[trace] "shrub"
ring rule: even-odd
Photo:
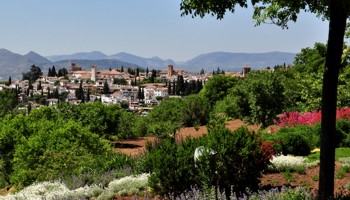
[[[291,133],[284,135],[282,139],[281,137],[282,145],[282,154],[285,155],[289,155],[289,154],[297,156],[306,156],[310,154],[311,149],[309,144],[306,138],[300,133]]]
[[[281,127],[289,126],[308,125],[313,125],[321,121],[321,111],[316,110],[312,112],[307,112],[303,113],[295,112],[284,113],[280,115],[278,119],[273,121],[275,124]],[[337,120],[343,119],[348,120],[350,120],[350,108],[341,108],[337,110],[336,116]]]
[[[170,138],[151,144],[149,143],[147,146],[148,153],[143,161],[143,167],[146,172],[150,172],[149,185],[153,190],[157,194],[174,198],[197,184],[196,177],[195,178],[196,171],[194,163],[193,154],[194,150],[198,145],[198,139],[193,139],[189,138],[185,139],[182,143],[178,144],[171,138]]]
[[[340,119],[342,120],[337,120],[336,125],[336,142],[335,140],[336,147],[350,147],[350,120]]]
[[[205,154],[198,165],[199,171],[205,174],[201,177],[206,177],[207,185],[213,185],[218,187],[221,191],[225,191],[226,195],[230,196],[231,190],[236,192],[237,196],[245,192],[247,188],[254,191],[258,189],[259,179],[261,176],[261,172],[266,169],[270,159],[263,156],[270,156],[270,154],[266,154],[266,150],[262,150],[262,143],[260,135],[255,133],[250,133],[247,128],[240,128],[235,131],[231,131],[224,128],[215,128],[204,138],[206,147],[213,150],[216,152],[215,157],[215,162],[211,164],[211,160]]]
[[[277,140],[281,141],[281,149],[280,149],[284,155],[293,154],[291,155],[300,156],[305,156],[309,154],[310,154],[310,150],[315,148],[319,146],[320,139],[319,138],[320,126],[318,123],[317,125],[311,126],[304,126],[288,127],[284,127],[279,130],[272,136],[270,136],[273,140]]]

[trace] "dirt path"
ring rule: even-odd
[[[151,142],[155,141],[156,137],[140,137],[140,138],[132,140],[127,140],[116,142],[114,142],[114,144],[116,151],[132,156],[137,156],[141,155],[146,152],[145,151],[145,146],[148,140],[149,141]],[[176,135],[177,139],[184,139],[188,136],[190,136],[194,138],[196,138],[208,133],[206,127],[202,126],[197,130],[196,131],[194,127],[188,127],[182,128],[180,129],[178,134]],[[235,130],[240,127],[244,125],[245,125],[243,121],[239,120],[234,120],[226,122],[226,127],[230,129],[231,130]],[[249,130],[253,130],[255,131],[257,130],[261,127],[257,125],[251,125],[247,127]]]

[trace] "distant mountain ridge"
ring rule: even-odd
[[[120,67],[135,67],[154,69],[165,69],[170,64],[177,68],[183,69],[190,72],[198,72],[202,69],[209,72],[219,68],[226,71],[240,71],[244,65],[248,65],[255,69],[267,67],[272,67],[279,64],[292,64],[296,54],[294,53],[279,52],[257,53],[241,53],[219,52],[214,52],[200,55],[185,62],[179,62],[169,59],[162,59],[158,57],[146,58],[123,52],[111,55],[107,55],[98,51],[86,52],[82,52],[69,55],[60,55],[44,57],[32,51],[24,55],[17,54],[5,49],[0,49],[0,80],[7,80],[10,75],[12,80],[21,79],[23,73],[29,71],[31,65],[38,65],[46,76],[48,68],[54,66],[58,69],[64,67],[69,70],[72,62],[73,62],[85,69],[89,69],[91,65],[97,65],[99,69],[106,69]]]
[[[275,52],[259,53],[241,53],[221,52],[217,52],[202,54],[188,61],[183,64],[184,66],[193,68],[197,71],[202,69],[211,70],[207,68],[211,65],[211,69],[216,69],[218,66],[221,69],[228,71],[234,71],[241,70],[243,66],[247,65],[252,67],[252,69],[258,69],[268,67],[273,67],[276,65],[288,64],[292,64],[296,54],[292,53],[273,51]]]
[[[72,59],[79,59],[94,60],[98,54],[98,59],[115,59],[129,63],[132,63],[145,68],[159,69],[163,69],[170,64],[188,71],[196,72],[202,69],[210,71],[219,67],[224,70],[233,71],[240,69],[244,66],[248,65],[255,69],[267,67],[272,67],[279,64],[292,64],[296,53],[280,52],[277,51],[264,53],[243,53],[221,52],[214,52],[200,55],[185,62],[177,62],[171,59],[162,59],[158,57],[146,58],[123,52],[115,54],[109,56],[97,51],[92,52],[82,53],[78,53],[70,55],[53,56],[47,57],[53,61],[61,59],[67,60]]]

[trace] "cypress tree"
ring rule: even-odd
[[[57,76],[57,72],[56,71],[55,66],[53,66],[51,72],[52,73],[51,76]]]
[[[86,98],[86,102],[89,102],[90,100],[90,90],[88,86],[87,91]]]

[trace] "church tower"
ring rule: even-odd
[[[92,65],[91,68],[91,79],[92,81],[96,81],[96,67],[97,69],[96,65]]]

